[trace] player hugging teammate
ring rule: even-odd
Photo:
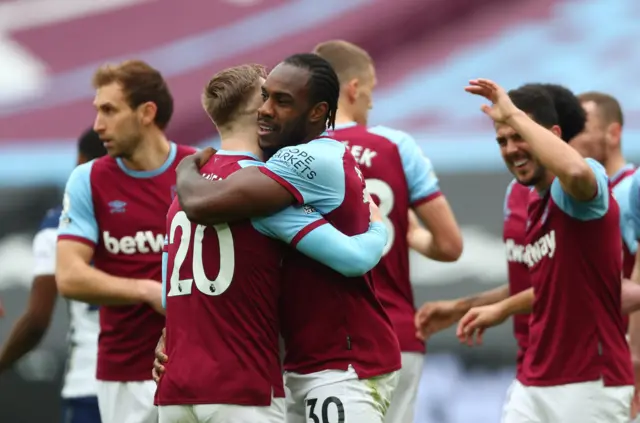
[[[415,316],[408,274],[408,247],[438,261],[456,261],[462,248],[459,230],[431,166],[408,133],[366,125],[376,73],[368,53],[349,43],[334,41],[317,45],[314,54],[293,54],[267,74],[260,65],[244,65],[218,72],[206,86],[202,104],[221,135],[222,150],[196,153],[169,142],[162,133],[173,112],[171,96],[160,73],[139,61],[101,69],[95,76],[97,117],[95,127],[110,155],[78,167],[68,181],[59,231],[57,281],[63,295],[101,305],[101,332],[98,357],[98,394],[103,422],[144,423],[157,421],[146,368],[149,346],[165,322],[167,330],[158,347],[155,369],[160,422],[257,423],[336,423],[410,423],[426,337],[459,320],[458,336],[469,344],[486,329],[519,312],[515,329],[520,348],[517,379],[512,386],[503,417],[506,423],[566,423],[627,422],[633,393],[633,373],[622,313],[640,306],[639,286],[620,277],[632,278],[630,258],[635,251],[640,218],[638,188],[619,152],[622,117],[614,99],[588,92],[578,99],[563,87],[531,83],[508,93],[490,80],[472,80],[466,91],[491,101],[483,110],[493,121],[501,153],[514,178],[505,201],[505,242],[508,248],[510,285],[472,298],[427,304]],[[285,339],[284,379],[278,358],[278,333]],[[163,280],[167,302],[160,308],[159,279]],[[640,345],[632,328],[639,323],[631,319],[631,345]],[[415,224],[415,214],[427,225],[428,231]]]

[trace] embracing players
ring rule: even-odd
[[[207,181],[202,178],[196,162],[186,163],[178,171],[178,192],[182,208],[191,219],[205,225],[274,213],[293,204],[306,204],[316,209],[334,226],[347,235],[365,234],[369,226],[368,196],[364,191],[364,180],[354,158],[341,142],[323,136],[327,124],[333,128],[340,86],[336,73],[325,60],[313,54],[298,54],[288,58],[271,72],[262,88],[263,103],[258,112],[260,145],[263,150],[272,151],[284,146],[262,167],[247,167],[220,181]],[[281,305],[281,330],[285,343],[285,382],[287,389],[287,421],[294,423],[327,419],[356,422],[381,422],[388,406],[400,366],[399,346],[390,321],[376,296],[371,274],[348,278],[293,250],[284,262],[284,275]],[[313,224],[303,230],[301,234],[313,229]]]
[[[183,157],[193,153],[193,149],[180,146],[168,141],[163,132],[173,113],[173,101],[166,83],[158,71],[141,61],[127,61],[119,65],[100,68],[94,75],[96,118],[94,126],[109,155],[76,167],[67,183],[58,233],[56,279],[61,294],[68,298],[100,305],[100,332],[97,363],[98,399],[103,423],[151,423],[157,421],[157,411],[153,404],[155,387],[148,370],[156,343],[164,324],[161,302],[161,259],[166,222],[166,214],[175,192],[175,168]]]
[[[307,206],[291,206],[270,217],[206,226],[190,223],[176,198],[167,215],[167,284],[166,353],[171,358],[159,383],[157,398],[161,423],[183,422],[216,423],[278,423],[284,421],[284,395],[278,345],[279,322],[278,309],[281,287],[281,263],[287,251],[277,240],[285,241],[307,255],[344,274],[355,276],[370,270],[379,260],[386,243],[386,231],[379,216],[369,232],[349,238],[327,223],[318,212]],[[257,140],[257,112],[262,103],[261,89],[266,74],[260,65],[244,65],[222,71],[209,80],[203,96],[203,106],[220,132],[222,149],[201,168],[202,177],[211,180],[223,179],[246,166],[261,165],[261,153]]]
[[[409,134],[383,126],[367,127],[368,113],[372,106],[372,92],[376,83],[375,68],[368,52],[353,44],[338,39],[318,44],[313,51],[329,62],[340,79],[340,93],[335,130],[329,132],[329,136],[343,142],[359,164],[369,192],[379,205],[389,236],[383,259],[372,271],[376,282],[376,293],[392,322],[402,350],[402,367],[385,422],[392,423],[412,422],[417,389],[421,377],[425,350],[424,342],[416,337],[414,323],[415,307],[409,275],[409,247],[406,236],[409,226],[408,213],[412,208],[430,231],[417,231],[412,247],[429,258],[440,261],[456,261],[462,252],[462,238],[454,216],[440,189],[432,165]]]
[[[22,317],[17,321],[0,354],[0,373],[11,366],[23,356],[36,347],[47,331],[53,314],[58,294],[55,277],[57,230],[62,207],[56,207],[47,212],[33,241],[34,275],[28,307]],[[100,423],[100,417],[96,395],[96,364],[99,327],[97,307],[83,302],[69,301],[68,307],[70,316],[68,358],[61,395],[62,399],[62,421],[72,423]],[[106,151],[102,142],[94,131],[89,128],[79,139],[78,146],[77,165],[82,164],[105,155]]]
[[[529,329],[529,345],[525,354],[523,372],[514,386],[505,415],[505,422],[627,422],[633,389],[633,379],[628,347],[625,340],[621,309],[621,282],[622,264],[618,206],[610,193],[604,168],[592,159],[583,159],[578,152],[559,138],[558,118],[551,98],[545,90],[534,87],[522,87],[508,93],[489,80],[472,80],[466,91],[488,98],[493,104],[482,109],[494,120],[498,141],[508,167],[521,183],[532,186],[523,259],[529,268],[533,288],[494,305],[471,309],[461,320],[458,330],[460,338],[471,342],[475,334],[515,313],[532,311]]]

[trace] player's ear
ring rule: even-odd
[[[353,103],[356,101],[360,84],[358,79],[356,78],[355,78],[351,80],[346,84],[345,85],[343,91],[346,96],[347,100],[348,98],[349,103]]]
[[[309,121],[312,123],[316,123],[320,121],[325,120],[328,112],[328,104],[325,102],[320,102],[315,105],[311,110],[309,117]]]
[[[562,131],[559,125],[555,125],[550,128],[550,129],[553,134],[560,138],[562,138]]]
[[[146,102],[138,106],[138,113],[142,124],[146,126],[152,124],[155,119],[157,111],[157,107],[155,103],[151,102]]]
[[[607,126],[606,134],[607,140],[611,147],[615,147],[619,145],[620,141],[622,128],[620,124],[616,122],[614,122]]]

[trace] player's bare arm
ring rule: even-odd
[[[469,345],[477,344],[481,344],[484,331],[488,328],[498,325],[514,314],[521,314],[531,312],[534,299],[534,295],[533,288],[530,288],[495,304],[472,308],[461,318],[457,330],[457,335],[460,341]]]
[[[457,299],[424,303],[415,315],[416,335],[419,339],[425,340],[432,335],[438,332],[448,328],[460,320],[471,308],[484,306],[497,303],[506,299],[509,297],[509,286],[506,284],[499,287],[470,296]]]
[[[59,240],[57,246],[56,279],[58,289],[63,296],[76,300],[99,305],[110,305],[131,304],[143,302],[147,303],[157,311],[162,313],[161,296],[161,284],[155,281],[142,279],[131,279],[112,276],[91,266],[90,263],[93,256],[94,248],[84,243],[70,240]]]
[[[57,298],[57,293],[55,275],[39,275],[34,278],[26,312],[19,319],[14,326],[9,336],[0,353],[0,373],[9,368],[17,361],[40,343],[49,326]]]
[[[432,200],[417,206],[413,209],[415,213],[426,226],[427,231],[420,231],[414,234],[413,238],[410,242],[410,246],[421,254],[436,261],[449,262],[456,261],[462,253],[463,245],[461,233],[452,210],[448,202],[444,196],[440,196]],[[410,210],[410,223],[412,218]]]
[[[640,308],[640,284],[637,283],[630,279],[623,279],[622,282],[621,303],[621,307],[623,314],[627,314],[631,313],[635,314]]]
[[[469,93],[482,96],[492,102],[492,106],[482,105],[482,111],[498,123],[504,123],[512,127],[530,146],[535,157],[557,177],[566,193],[578,201],[590,201],[597,193],[598,187],[596,177],[592,169],[582,156],[572,147],[562,140],[558,135],[538,124],[525,113],[515,106],[504,89],[492,81],[484,79],[471,80],[465,90]]]
[[[285,188],[271,178],[261,173],[257,167],[253,166],[237,171],[226,179],[213,181],[205,178],[201,175],[196,161],[186,158],[177,169],[177,193],[182,209],[190,220],[199,224],[208,225],[273,214],[294,203],[295,199]]]

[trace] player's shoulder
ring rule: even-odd
[[[608,181],[608,177],[605,169],[603,165],[595,159],[586,157],[588,158],[584,159],[593,171],[600,175],[602,175],[606,176]]]
[[[323,136],[312,140],[307,143],[291,146],[284,147],[277,152],[270,160],[281,160],[292,161],[301,160],[308,165],[312,163],[323,163],[334,160],[337,157],[341,157],[346,153],[347,149],[343,142],[327,136]]]
[[[514,178],[508,185],[506,191],[505,198],[511,198],[528,199],[531,192],[531,187],[526,186],[520,183]]]
[[[107,157],[101,157],[79,165],[74,168],[70,175],[68,184],[73,186],[76,185],[80,185],[89,184],[90,181],[93,174],[106,166],[110,165],[105,159]]]
[[[612,190],[616,196],[629,192],[633,184],[633,175],[629,174],[628,176],[624,176],[613,186]]]
[[[264,165],[264,164],[255,154],[248,152],[241,152],[225,150],[219,150],[202,168],[203,175],[208,172],[215,171],[220,171],[226,174],[232,173],[245,167]]]
[[[116,159],[108,155],[107,155],[97,158],[83,164],[79,165],[74,169],[74,173],[80,173],[86,176],[96,175],[108,173],[122,173],[118,170],[120,169],[117,163]],[[98,178],[104,180],[104,178]]]
[[[396,129],[381,125],[371,127],[367,128],[367,132],[371,134],[376,135],[387,140],[395,145],[400,146],[409,143],[415,143],[414,138],[409,134],[401,130]]]
[[[640,167],[636,168],[632,175],[631,175],[629,179],[630,179],[632,184],[639,184],[640,186]]]
[[[40,231],[47,229],[54,229],[58,227],[58,225],[62,211],[62,206],[59,206],[48,209],[40,223],[39,230]]]
[[[183,158],[196,153],[200,150],[196,148],[191,146],[180,144],[174,143],[172,143],[176,145],[176,157],[179,159]]]

